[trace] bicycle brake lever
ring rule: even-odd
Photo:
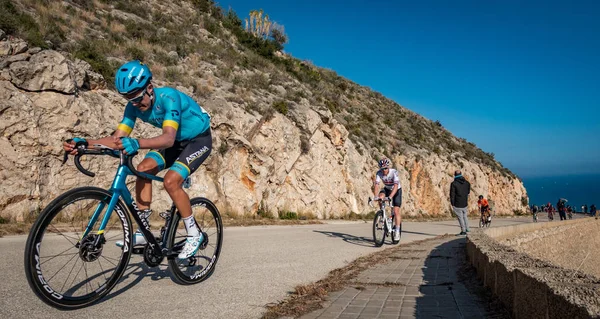
[[[61,166],[65,164],[68,159],[69,152],[65,151],[63,159]],[[70,143],[73,139],[68,139],[67,138],[66,143]]]
[[[69,156],[68,152],[65,151],[63,159],[61,166],[65,164],[66,163],[68,159],[68,154]]]

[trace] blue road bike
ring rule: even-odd
[[[33,225],[26,243],[24,262],[26,276],[31,288],[42,301],[56,308],[66,310],[82,308],[90,305],[107,295],[118,282],[126,269],[132,253],[141,253],[145,263],[151,267],[159,266],[166,256],[172,279],[179,284],[194,284],[205,280],[213,274],[221,250],[223,238],[222,220],[216,206],[207,198],[192,198],[191,203],[193,214],[205,238],[195,256],[182,260],[176,258],[186,241],[186,233],[181,216],[173,203],[167,212],[159,214],[165,221],[156,238],[149,224],[137,207],[126,185],[126,178],[131,175],[160,182],[162,178],[137,171],[132,164],[133,157],[122,152],[98,145],[99,149],[86,149],[84,145],[79,145],[74,160],[76,167],[83,173],[92,177],[96,175],[82,167],[79,159],[85,155],[108,155],[119,159],[120,163],[112,185],[108,190],[95,187],[83,187],[72,189],[54,199],[41,213]],[[148,242],[145,246],[132,247],[134,228],[131,216]],[[65,163],[69,155],[65,154]]]

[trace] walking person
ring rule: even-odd
[[[566,210],[565,203],[563,199],[559,199],[557,203],[557,208],[559,213],[560,221],[565,220],[567,219],[566,214]]]
[[[450,191],[450,201],[454,212],[457,216],[461,230],[461,232],[456,236],[466,235],[467,232],[469,232],[468,219],[468,196],[470,192],[470,184],[462,175],[461,170],[456,170],[454,174],[454,180],[451,184]]]

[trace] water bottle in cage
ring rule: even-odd
[[[187,189],[191,187],[191,177],[189,176],[183,181],[182,186],[182,187]]]

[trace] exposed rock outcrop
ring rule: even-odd
[[[377,162],[350,139],[348,129],[334,119],[329,110],[313,106],[306,98],[300,98],[286,116],[279,113],[260,115],[240,107],[235,101],[234,85],[226,80],[213,77],[205,82],[212,92],[198,102],[212,114],[213,152],[205,164],[193,176],[192,195],[209,197],[224,211],[239,214],[255,213],[259,208],[276,213],[281,210],[312,213],[322,218],[339,216],[351,212],[364,213],[371,210],[365,203],[371,192],[371,181]],[[76,186],[93,185],[108,187],[118,163],[107,157],[87,158],[83,164],[98,175],[94,179],[81,175],[71,163],[61,167],[62,153],[61,141],[74,136],[95,138],[111,134],[121,119],[125,100],[106,87],[105,80],[84,61],[68,59],[65,54],[55,51],[23,48],[22,40],[4,38],[0,43],[0,164],[0,217],[19,221],[28,219],[57,195]],[[453,172],[457,167],[444,157],[418,149],[408,151],[391,159],[400,172],[403,191],[403,213],[412,215],[423,214],[435,215],[448,213],[450,209],[448,194]],[[524,208],[520,198],[528,196],[521,182],[477,163],[461,160],[460,164],[465,176],[472,184],[471,204],[476,208],[476,195],[488,195],[493,199],[497,213],[512,214],[513,210]],[[267,106],[288,93],[284,87],[276,87],[267,94],[252,98]],[[155,184],[153,208],[160,210],[168,208],[170,200],[160,185]],[[161,133],[156,129],[138,122],[133,136],[150,137]],[[215,65],[201,63],[199,67],[209,69]]]

